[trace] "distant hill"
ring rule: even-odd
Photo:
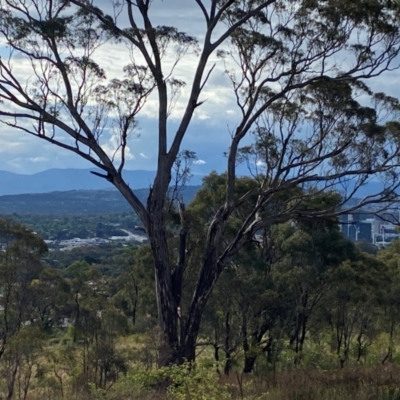
[[[72,191],[62,191],[47,193],[37,193],[13,195],[6,195],[0,196],[0,215],[23,214],[89,214],[132,211],[132,209],[126,201],[118,191],[110,190],[74,190]],[[182,191],[183,200],[187,204],[192,200],[201,186],[189,186]],[[141,201],[145,203],[147,199],[148,189],[139,189],[134,191]]]
[[[90,171],[103,172],[96,168],[84,169],[78,169],[68,168],[66,169],[51,169],[30,175],[24,174],[19,174],[6,171],[0,171],[0,196],[5,195],[11,195],[31,193],[46,193],[58,191],[63,192],[77,190],[115,190],[114,186],[106,180],[91,174]],[[154,180],[156,171],[138,170],[124,170],[123,177],[132,189],[146,189],[150,187]],[[370,182],[358,190],[355,197],[361,198],[371,194],[376,193],[383,189],[383,183],[371,180]],[[202,176],[194,175],[189,183],[194,186],[202,185]],[[349,180],[347,188],[337,185],[337,190],[341,191],[345,190],[349,191],[353,189],[356,181]]]
[[[5,195],[11,195],[31,193],[46,193],[58,191],[85,190],[97,190],[114,189],[113,185],[107,181],[90,173],[90,171],[103,172],[93,167],[92,169],[51,169],[30,175],[13,173],[5,171],[0,171],[0,196]],[[155,176],[155,171],[137,170],[125,170],[123,176],[132,189],[136,189],[149,188],[153,181]],[[201,177],[193,176],[191,183],[193,185],[197,185],[201,184]]]
[[[111,183],[90,173],[90,171],[102,172],[98,169],[51,169],[31,175],[19,174],[0,170],[0,214],[25,213],[96,213],[128,211],[130,207]],[[137,170],[126,170],[123,174],[126,181],[144,203],[146,200],[149,188],[153,182],[155,175],[155,171]],[[378,192],[383,189],[383,184],[376,181],[371,181],[366,185],[359,189],[354,196],[359,199]],[[187,188],[184,194],[186,204],[191,200],[201,184],[201,176],[193,176],[190,182],[192,186]],[[337,190],[341,191],[345,190],[350,191],[354,185],[350,179],[347,189],[338,185]],[[356,198],[347,204],[354,204]]]

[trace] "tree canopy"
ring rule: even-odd
[[[7,48],[0,61],[0,117],[7,126],[77,154],[105,172],[99,176],[114,184],[138,215],[149,237],[154,263],[160,324],[170,353],[164,359],[175,362],[193,358],[202,314],[216,282],[233,257],[262,229],[297,219],[333,218],[343,211],[342,206],[357,193],[357,189],[373,178],[382,181],[383,189],[366,197],[351,208],[392,201],[398,186],[399,146],[398,100],[383,93],[375,93],[368,85],[368,81],[398,68],[400,6],[397,1],[367,0],[350,1],[228,0],[192,1],[193,11],[203,18],[202,35],[181,31],[179,26],[156,25],[151,12],[158,2],[148,0],[96,2],[89,0],[3,0],[0,6],[0,38]],[[193,153],[183,153],[182,144],[195,113],[204,104],[203,91],[212,85],[212,74],[221,66],[229,78],[238,117],[231,129],[231,141],[226,153],[223,199],[208,220],[198,267],[198,279],[190,296],[192,300],[185,310],[181,309],[182,283],[188,232],[186,207],[178,200],[180,229],[174,230],[180,245],[177,258],[169,245],[165,202],[177,161],[193,159]],[[149,99],[155,99],[157,106],[157,173],[146,202],[142,203],[124,180],[123,172],[140,117]],[[106,65],[97,56],[100,47],[126,45],[126,62],[117,76],[108,76]],[[241,163],[247,164],[257,183],[245,193],[238,195],[237,166]],[[340,189],[340,201],[319,207],[303,202],[321,193]],[[177,65],[188,61],[194,63],[192,80],[186,83],[177,73]],[[178,100],[184,109],[181,119],[173,130],[168,122],[171,112]],[[230,235],[230,219],[246,201],[251,204]],[[115,145],[111,154],[105,146],[111,131]],[[23,77],[15,67],[23,62],[26,69]],[[184,324],[180,323],[179,312],[185,315]]]

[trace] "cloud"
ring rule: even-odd
[[[106,153],[109,157],[117,162],[121,161],[122,157],[122,155],[119,136],[116,134],[112,133],[108,141],[107,142],[102,144],[101,146],[102,148]],[[131,151],[130,147],[126,144],[125,151],[125,160],[127,161],[132,160],[135,158]]]
[[[35,163],[39,163],[49,161],[49,159],[45,157],[40,157],[41,156],[37,157],[33,157],[26,159],[29,161]]]
[[[214,55],[209,60],[207,71],[216,63],[199,100],[202,104],[198,107],[183,141],[182,148],[196,151],[201,159],[197,160],[194,168],[205,172],[214,169],[220,171],[226,169],[226,159],[221,156],[230,146],[231,138],[229,130],[233,131],[241,117],[231,84],[225,73],[225,69],[234,69],[233,64],[226,65]],[[0,132],[0,168],[19,172],[32,173],[48,168],[87,167],[88,162],[72,153],[2,125]],[[157,133],[158,99],[155,91],[149,98],[138,117],[141,138],[129,139],[126,155],[126,168],[155,170],[156,166],[158,143]],[[176,0],[163,1],[154,0],[150,11],[154,25],[177,26],[179,30],[197,37],[201,41],[205,31],[205,22],[202,14],[195,2]],[[200,58],[191,51],[176,67],[172,76],[187,83],[172,110],[168,123],[168,143],[170,144],[189,101],[191,84]],[[123,79],[123,67],[130,62],[129,53],[125,44],[107,43],[97,49],[94,58],[105,71],[108,79]],[[383,90],[394,97],[398,95],[399,82],[399,74],[393,73],[389,77],[384,75],[368,82],[374,89]],[[21,79],[21,84],[32,84],[34,74],[31,66],[26,59],[15,53],[14,73]],[[108,155],[112,156],[118,147],[118,137],[112,134],[112,129],[108,126],[102,146]],[[167,52],[163,59],[165,77],[176,60],[172,52]],[[109,0],[96,0],[96,4],[108,14],[112,15]],[[128,27],[127,13],[120,13],[122,26]],[[70,143],[72,139],[57,131],[58,138],[63,137],[62,142]],[[7,57],[8,53],[0,41],[0,56]],[[136,52],[134,57],[138,63],[145,64]],[[260,160],[256,166],[262,169],[266,165]],[[216,31],[213,37],[214,42],[222,31]],[[116,164],[120,159],[120,153],[115,157]],[[250,139],[245,137],[243,144]],[[218,29],[227,29],[223,25]]]
[[[21,168],[21,163],[22,159],[20,158],[17,158],[7,161],[7,164],[12,167],[14,168],[12,169],[19,171]]]
[[[223,134],[234,113],[229,114],[223,110],[234,109],[235,105],[230,84],[225,75],[223,62],[214,55],[209,61],[208,69],[217,63],[200,99],[205,102],[198,107],[184,140],[183,148],[194,149],[199,153],[202,151],[209,156],[210,143],[221,164],[221,155],[229,144],[229,135]],[[8,127],[1,128],[0,135],[0,152],[2,156],[0,160],[0,168],[30,173],[49,168],[83,167],[88,164],[76,155]],[[158,149],[158,125],[157,121],[158,111],[158,97],[155,91],[149,98],[137,118],[141,135],[140,139],[130,139],[126,151],[126,169],[155,169]],[[155,25],[177,26],[179,30],[197,37],[201,43],[204,33],[205,20],[197,5],[179,0],[170,0],[166,2],[154,0],[151,10],[151,16]],[[175,66],[173,77],[185,81],[188,85],[183,88],[181,94],[171,112],[168,125],[168,136],[169,144],[183,115],[190,96],[190,91],[199,57],[191,51]],[[123,79],[123,66],[131,62],[126,44],[106,43],[98,48],[93,56],[95,61],[104,69],[108,80],[115,78]],[[29,61],[15,52],[16,56],[14,64],[14,72],[21,80],[21,84],[33,84],[34,72]],[[119,145],[118,137],[113,135],[110,118],[101,146],[109,156],[113,156]],[[175,63],[174,48],[163,56],[164,74],[168,75],[169,70]],[[112,13],[109,0],[98,0],[99,6],[108,14]],[[72,139],[62,132],[57,132],[58,138],[69,145]],[[125,13],[120,13],[121,25],[128,26],[129,22]],[[8,56],[8,52],[0,40],[0,55]],[[138,53],[134,53],[135,61],[140,64],[145,63]],[[115,163],[121,160],[120,151],[115,154]],[[215,168],[215,162],[208,159],[207,166]],[[203,160],[199,160],[198,166],[204,165]],[[53,157],[47,157],[50,151]],[[5,158],[2,153],[8,153]]]
[[[44,163],[48,161],[49,161],[49,159],[45,157],[40,156],[38,157],[18,157],[11,159],[7,161],[7,164],[11,166],[20,172],[24,172],[25,167],[27,162],[30,163]]]
[[[17,154],[24,145],[24,143],[19,141],[9,142],[6,141],[6,135],[2,131],[0,135],[1,140],[1,144],[0,153],[13,153]]]

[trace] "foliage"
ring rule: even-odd
[[[151,9],[155,3],[148,0],[110,2],[110,7],[87,0],[56,1],[34,0],[6,0],[0,4],[0,37],[10,50],[0,60],[0,117],[6,126],[77,154],[101,170],[94,174],[112,183],[135,212],[148,236],[153,262],[159,324],[166,344],[162,362],[194,361],[196,343],[207,304],[219,279],[246,247],[251,247],[255,236],[278,225],[318,219],[333,221],[356,192],[373,177],[383,181],[383,188],[351,206],[353,210],[372,203],[387,205],[394,199],[399,185],[400,126],[398,122],[399,101],[392,97],[372,90],[367,81],[398,68],[400,48],[399,1],[364,0],[352,1],[227,0],[195,1],[193,5],[204,20],[199,38],[177,26],[155,25]],[[196,112],[204,103],[202,96],[219,67],[230,81],[235,111],[222,190],[220,186],[211,211],[199,230],[196,269],[191,265],[191,283],[183,285],[189,269],[187,255],[192,252],[190,217],[178,193],[173,205],[167,200],[175,167],[182,184],[186,184],[195,155],[191,149],[183,150],[182,145]],[[130,154],[131,139],[136,136],[139,116],[153,94],[157,101],[157,170],[145,202],[129,187],[123,172]],[[126,49],[126,64],[113,76],[109,76],[107,66],[97,56],[102,46],[119,46]],[[304,266],[309,255],[294,248],[307,245],[315,238],[306,232],[292,234],[292,252],[301,256]],[[183,81],[176,68],[185,58],[195,66],[189,82]],[[180,95],[185,95],[180,121],[171,126],[169,119]],[[14,68],[22,59],[33,78],[27,81]],[[236,168],[244,162],[254,179],[239,179]],[[291,279],[299,283],[316,265],[310,265]],[[171,229],[168,212],[176,208],[175,226]],[[331,193],[334,187],[344,187],[340,196]]]
[[[200,337],[196,344],[197,362],[159,367],[160,333],[156,326],[156,301],[152,289],[154,278],[149,245],[122,249],[117,258],[121,263],[119,273],[113,276],[86,260],[84,250],[75,255],[76,260],[60,271],[43,264],[46,247],[41,238],[20,225],[6,221],[0,222],[2,243],[5,247],[1,255],[1,308],[2,350],[0,360],[0,392],[4,398],[49,399],[189,399],[299,399],[395,399],[398,395],[399,341],[399,242],[395,241],[376,255],[363,253],[341,236],[335,221],[311,221],[307,219],[275,226],[249,246],[244,246],[221,276],[204,314]],[[193,220],[207,217],[206,209],[198,199],[191,210]],[[213,205],[209,198],[204,204]],[[200,196],[207,196],[208,188]],[[187,284],[193,284],[187,276]]]

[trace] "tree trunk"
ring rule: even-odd
[[[155,259],[155,270],[157,303],[160,332],[160,347],[158,351],[159,356],[157,362],[159,366],[164,366],[173,363],[179,362],[178,321],[178,311],[168,283],[168,277],[161,273],[164,264]]]
[[[252,372],[254,367],[255,362],[255,358],[256,359],[254,355],[249,355],[250,346],[249,344],[247,328],[247,319],[245,314],[243,310],[242,311],[242,327],[241,332],[242,330],[243,344],[243,349],[245,358],[244,362],[243,373],[247,374]]]
[[[191,362],[195,360],[195,346],[200,328],[201,319],[212,289],[214,285],[214,280],[204,281],[200,279],[195,292],[193,300],[188,312],[186,322],[182,324],[181,337],[179,349],[179,360],[186,360]]]
[[[179,263],[172,274],[166,235],[163,206],[164,200],[160,201],[160,196],[157,196],[156,189],[163,186],[158,184],[156,179],[153,192],[149,198],[147,208],[150,217],[148,223],[148,234],[154,262],[157,296],[157,302],[160,328],[162,333],[161,343],[165,344],[160,351],[159,364],[163,365],[174,364],[180,364],[186,361],[191,362],[195,361],[195,347],[200,328],[201,319],[206,305],[220,273],[227,261],[217,262],[218,258],[216,243],[218,243],[223,232],[224,222],[228,215],[222,211],[211,223],[206,244],[206,252],[203,259],[199,277],[187,315],[180,323],[179,310],[182,291],[183,271],[184,263]],[[183,247],[185,243],[185,233],[183,228],[180,243]],[[179,253],[184,253],[181,247]]]
[[[73,343],[76,343],[77,341],[77,331],[79,323],[80,315],[80,305],[78,300],[79,294],[80,293],[76,292],[74,298],[74,299],[76,306],[76,315],[74,323],[73,338]]]
[[[302,353],[305,339],[306,338],[307,326],[308,317],[307,316],[304,311],[302,318],[302,322],[301,333],[299,341],[299,353]]]
[[[254,355],[245,354],[245,358],[244,362],[243,373],[248,374],[249,374],[253,372],[256,360],[257,357]]]
[[[394,326],[394,318],[392,317],[391,319],[389,336],[388,349],[386,354],[381,363],[384,365],[386,361],[392,362],[393,350],[393,344]]]
[[[161,344],[159,364],[164,365],[178,362],[177,358],[179,354],[178,331],[178,308],[173,291],[169,259],[169,253],[164,232],[159,229],[157,233],[153,231],[149,235],[154,260],[155,278],[157,301],[158,315],[161,337]]]
[[[7,386],[8,391],[6,399],[9,400],[11,400],[13,396],[14,392],[14,391],[16,376],[19,366],[20,361],[18,357],[15,358],[14,363]]]
[[[230,316],[230,312],[228,311],[226,315],[225,322],[225,358],[226,358],[224,370],[224,374],[228,376],[229,376],[231,369],[232,365],[231,354],[231,335]]]
[[[215,244],[219,242],[223,233],[224,221],[227,217],[222,210],[214,219],[210,226],[206,242],[206,249],[193,297],[189,308],[186,320],[181,329],[179,359],[185,358],[189,361],[195,361],[195,346],[199,331],[202,316],[205,308],[215,284],[227,261],[227,258],[223,261],[218,261],[217,247]]]

